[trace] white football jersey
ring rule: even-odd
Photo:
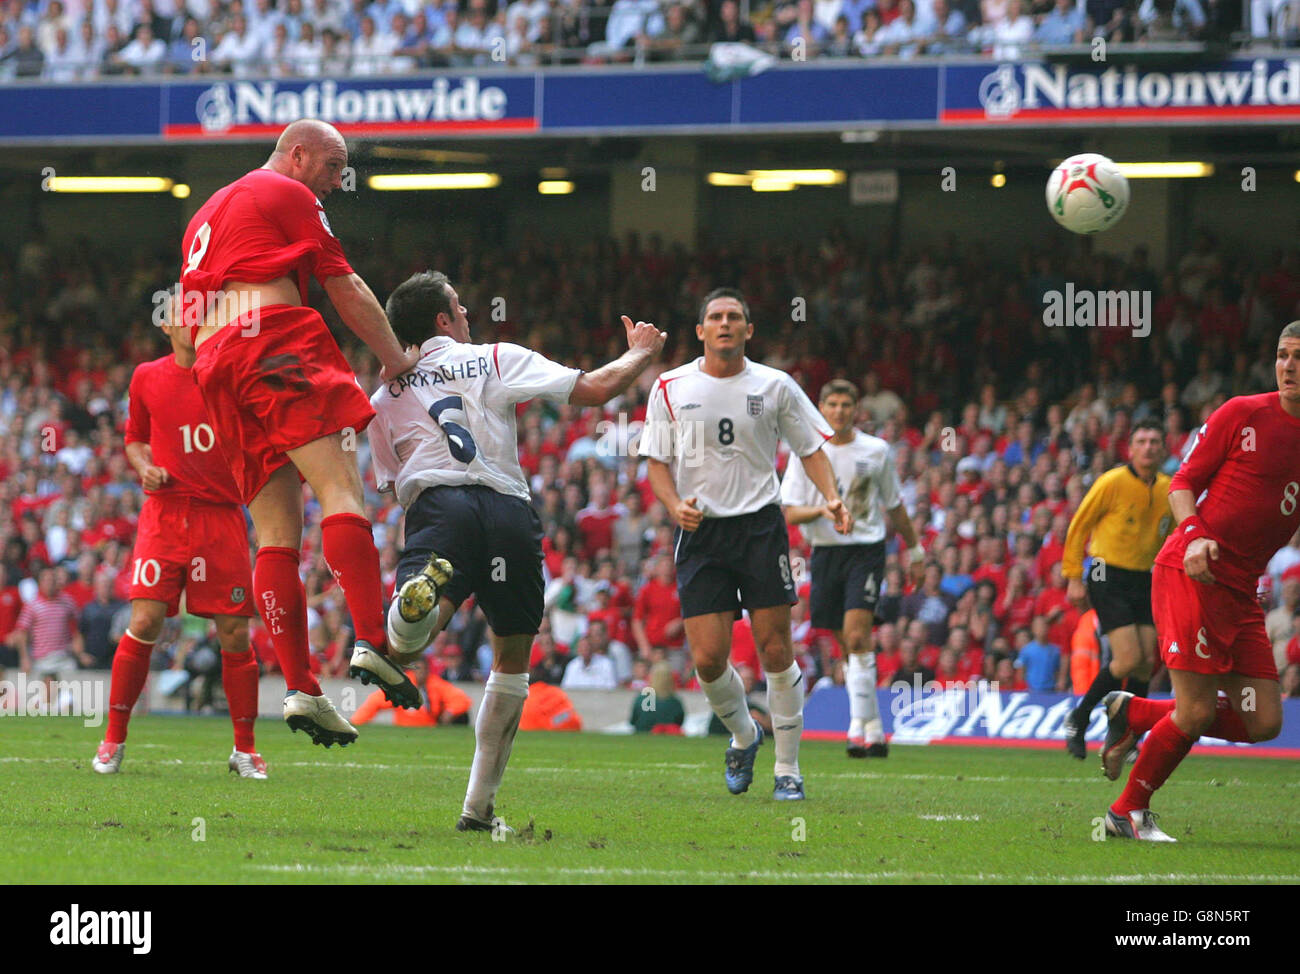
[[[529,488],[519,463],[515,404],[537,397],[566,403],[582,371],[560,365],[535,352],[509,342],[486,345],[459,343],[447,336],[438,336],[423,343],[418,366],[381,387],[370,399],[377,415],[368,428],[377,485],[382,490],[395,485],[399,504],[408,509],[423,490],[430,486],[481,484],[508,495],[530,500]]]
[[[854,520],[853,531],[846,536],[836,533],[832,522],[822,517],[799,526],[814,546],[870,544],[885,540],[887,524],[883,513],[902,504],[900,485],[888,442],[855,429],[854,438],[849,444],[837,444],[829,440],[823,448],[828,456],[841,497]],[[781,485],[781,501],[783,505],[819,505],[826,502],[798,461],[791,457]]]
[[[785,372],[745,359],[745,369],[733,376],[718,379],[702,371],[703,357],[660,375],[652,391],[637,453],[669,464],[679,496],[696,498],[696,505],[706,517],[729,517],[753,512],[779,501],[780,491],[775,465],[778,444],[783,439],[799,457],[810,455],[832,436],[831,428],[797,384]]]

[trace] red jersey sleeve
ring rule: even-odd
[[[1214,412],[1197,432],[1195,440],[1182,464],[1172,477],[1169,489],[1171,493],[1177,490],[1190,490],[1195,501],[1208,486],[1229,455],[1234,445],[1239,443],[1240,412],[1245,401],[1240,398],[1230,400]]]
[[[288,240],[295,243],[306,241],[319,245],[307,254],[313,276],[321,282],[330,277],[350,274],[354,271],[344,256],[340,243],[333,233],[322,205],[309,188],[295,180],[282,180],[269,185],[258,192],[258,205],[268,219],[275,223]],[[264,193],[270,198],[262,199]]]
[[[133,373],[129,388],[129,409],[125,432],[125,443],[141,442],[150,443],[151,417],[143,397],[139,379],[140,371],[138,367]]]

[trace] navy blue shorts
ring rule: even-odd
[[[675,549],[677,582],[683,618],[720,612],[761,609],[778,605],[793,605],[797,600],[789,559],[787,526],[779,506],[769,505],[755,512],[726,518],[705,518],[696,532],[675,531]]]
[[[457,607],[472,594],[496,636],[537,634],[543,613],[542,526],[532,504],[481,485],[438,486],[425,489],[406,513],[406,544],[398,564],[397,588],[422,569],[432,551],[451,562],[455,574],[443,592]]]
[[[878,603],[886,559],[885,542],[870,544],[814,546],[812,550],[810,611],[812,626],[819,629],[841,630],[846,610],[861,609],[874,612]]]

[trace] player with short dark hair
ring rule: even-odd
[[[1106,813],[1106,829],[1111,836],[1175,842],[1155,824],[1149,801],[1203,734],[1235,742],[1259,742],[1277,737],[1282,723],[1280,683],[1262,609],[1256,598],[1257,581],[1270,559],[1300,527],[1300,321],[1289,323],[1280,333],[1274,365],[1278,392],[1230,398],[1203,425],[1170,485],[1170,506],[1178,524],[1156,556],[1152,585],[1152,605],[1163,661],[1170,671],[1174,694],[1173,701],[1148,700],[1115,690],[1104,699],[1110,726],[1101,756],[1106,776],[1115,779],[1134,740],[1149,732],[1122,794]]]
[[[885,577],[886,541],[891,529],[905,539],[907,564],[918,582],[926,557],[900,494],[901,488],[888,443],[853,427],[858,394],[856,386],[846,380],[833,380],[822,387],[818,408],[835,434],[823,447],[831,465],[837,488],[855,522],[851,534],[841,535],[830,526],[835,518],[800,463],[789,463],[781,487],[781,499],[787,523],[802,525],[812,545],[810,610],[813,627],[834,630],[847,659],[845,684],[849,697],[850,720],[846,748],[850,757],[883,757],[889,754],[878,709],[873,631],[874,615]]]
[[[1151,567],[1173,523],[1168,500],[1170,478],[1159,470],[1164,454],[1164,429],[1158,421],[1145,418],[1134,425],[1129,436],[1129,461],[1097,477],[1071,520],[1064,544],[1062,571],[1068,581],[1067,596],[1083,609],[1089,602],[1096,611],[1100,630],[1109,643],[1110,656],[1064,724],[1066,750],[1078,760],[1086,759],[1085,736],[1093,709],[1108,693],[1122,688],[1144,698],[1156,656],[1156,634],[1151,607]],[[1087,543],[1092,559],[1086,582],[1083,577],[1084,547]]]
[[[430,271],[414,275],[396,288],[387,303],[387,313],[399,338],[419,347],[417,367],[385,384],[371,398],[377,415],[369,430],[377,486],[394,490],[406,513],[404,547],[397,570],[398,592],[388,611],[388,641],[396,659],[403,662],[416,658],[472,594],[487,618],[495,658],[475,725],[476,749],[458,831],[484,831],[505,828],[495,817],[495,801],[528,693],[529,655],[543,615],[542,530],[518,456],[515,404],[538,397],[579,406],[603,405],[634,382],[662,347],[667,336],[650,324],[623,318],[629,350],[616,360],[589,374],[554,363],[540,354],[511,343],[471,344],[467,313],[445,274]]]
[[[314,275],[344,322],[378,357],[385,376],[397,376],[414,364],[415,356],[397,341],[375,296],[348,263],[320,202],[339,186],[348,160],[347,144],[333,125],[304,118],[284,128],[267,163],[214,193],[196,212],[184,234],[181,282],[184,319],[197,354],[194,372],[215,431],[254,523],[259,544],[254,571],[254,592],[287,683],[283,717],[293,730],[305,730],[317,745],[351,744],[358,732],[336,712],[310,670],[305,594],[299,568],[303,523],[302,479],[309,484],[322,511],[322,549],[344,595],[357,637],[348,673],[366,683],[377,683],[392,703],[412,709],[420,704],[419,691],[387,657],[379,557],[367,518],[354,441],[375,413],[319,313],[308,306],[308,282]]]
[[[222,677],[235,739],[227,767],[244,778],[267,779],[267,766],[255,747],[254,726],[258,709],[259,668],[249,642],[249,619],[252,615],[252,580],[246,522],[229,464],[220,450],[192,372],[195,355],[178,326],[164,325],[173,353],[136,367],[129,386],[129,404],[125,438],[127,459],[139,474],[146,494],[131,560],[131,618],[113,656],[107,728],[91,765],[95,773],[118,773],[124,757],[129,718],[147,680],[151,654],[166,617],[176,616],[183,591],[188,614],[213,619],[221,651]]]
[[[697,675],[713,710],[733,734],[725,759],[725,783],[734,795],[748,790],[762,733],[750,715],[742,682],[729,661],[733,620],[742,606],[750,613],[756,645],[766,673],[776,755],[774,798],[799,801],[806,796],[798,764],[804,690],[791,639],[790,608],[797,600],[789,559],[787,527],[781,512],[775,461],[779,440],[785,440],[802,460],[807,475],[821,493],[838,533],[849,534],[853,521],[839,495],[830,463],[822,447],[833,433],[803,391],[786,373],[748,360],[744,349],[754,330],[743,296],[733,288],[718,288],[705,297],[695,334],[705,348],[701,358],[660,375],[651,396],[638,451],[648,459],[650,485],[677,524],[674,549],[683,619]]]

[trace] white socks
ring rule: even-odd
[[[775,763],[774,774],[779,777],[785,775],[799,776],[798,751],[804,724],[802,711],[804,698],[804,687],[801,670],[795,662],[784,672],[767,672],[768,702],[774,731]]]
[[[729,663],[726,670],[717,680],[710,682],[699,677],[699,683],[713,711],[732,734],[732,747],[745,748],[753,744],[758,731],[750,712],[748,701],[745,694],[743,682],[734,668]]]
[[[508,674],[494,671],[489,676],[475,725],[476,745],[462,814],[482,822],[492,822],[494,801],[508,761],[528,691],[528,673]]]
[[[409,654],[419,652],[429,644],[433,631],[440,619],[440,606],[435,605],[432,611],[423,619],[413,623],[403,619],[400,613],[398,598],[391,601],[387,616],[387,633],[388,645],[401,654]]]
[[[874,652],[849,654],[846,677],[846,688],[849,694],[850,724],[848,734],[849,739],[865,738],[872,743],[883,741],[883,727],[880,720],[878,706],[876,661]]]

